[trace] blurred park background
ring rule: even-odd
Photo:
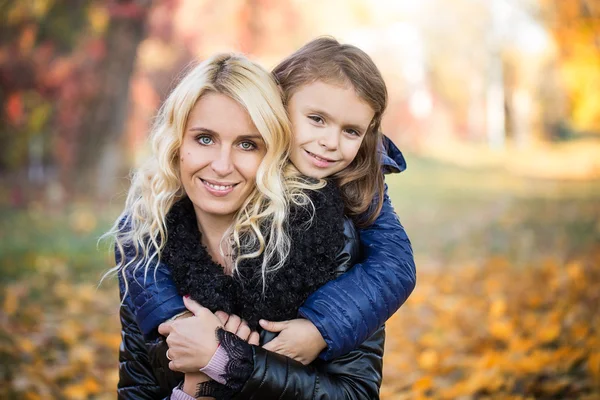
[[[225,49],[245,52],[268,68],[312,38],[325,34],[360,47],[372,56],[384,74],[391,95],[383,130],[404,150],[408,171],[388,178],[393,203],[413,242],[418,268],[418,288],[388,324],[382,399],[600,399],[600,40],[600,1],[596,0],[110,0],[0,0],[0,234],[0,399],[114,399],[118,373],[117,352],[120,341],[116,279],[98,285],[101,275],[114,264],[109,244],[96,242],[121,211],[130,171],[146,154],[145,140],[152,118],[180,71],[191,62]]]

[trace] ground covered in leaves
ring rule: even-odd
[[[387,341],[385,359],[385,377],[382,393],[383,399],[485,399],[600,399],[600,254],[593,258],[578,260],[562,265],[549,261],[526,268],[515,268],[503,259],[490,259],[482,265],[468,265],[433,271],[420,271],[417,289],[406,305],[387,324]]]

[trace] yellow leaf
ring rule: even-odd
[[[567,273],[569,277],[570,280],[575,281],[579,281],[584,278],[583,277],[583,272],[581,264],[577,262],[571,262],[567,267]]]
[[[58,329],[57,336],[64,341],[67,345],[73,345],[77,341],[79,336],[81,332],[81,326],[72,320],[68,320],[63,323]]]
[[[12,316],[16,311],[18,307],[18,298],[15,292],[15,291],[14,289],[13,291],[11,287],[7,288],[3,306],[3,310],[6,315],[8,316]]]
[[[101,388],[97,381],[93,378],[91,377],[87,377],[84,381],[82,385],[85,390],[90,394],[95,394],[99,393]]]
[[[538,330],[537,338],[539,339],[541,343],[549,343],[555,341],[559,337],[561,332],[561,328],[560,324],[556,323],[551,323],[544,326]]]
[[[72,400],[83,400],[87,398],[88,394],[85,388],[80,384],[71,384],[73,385],[68,385],[64,390],[63,392],[66,398]]]
[[[502,298],[495,300],[490,306],[490,315],[493,317],[497,318],[503,316],[505,313],[507,308],[506,301]]]
[[[97,5],[95,5],[88,8],[88,20],[94,32],[100,34],[106,31],[109,21],[109,15],[106,7],[102,7]]]
[[[431,376],[423,376],[415,382],[414,383],[412,387],[414,391],[426,391],[433,387],[433,380]]]
[[[17,340],[18,345],[21,352],[26,353],[32,353],[35,349],[35,345],[29,338],[23,337]]]
[[[489,330],[493,337],[497,339],[508,341],[514,332],[513,324],[510,321],[506,320],[500,321],[494,321],[489,325]]]
[[[510,348],[513,352],[522,353],[526,353],[532,349],[534,345],[534,343],[532,340],[526,339],[521,338],[521,337],[516,336],[511,338],[510,344]]]
[[[94,351],[90,345],[81,344],[74,347],[70,350],[69,357],[71,362],[80,362],[87,365],[90,365],[94,363],[95,359]]]
[[[42,400],[42,396],[39,394],[35,392],[26,392],[25,395],[24,400]]]
[[[590,372],[590,373],[594,378],[596,382],[600,383],[600,352],[595,352],[590,355],[588,359],[588,368]]]
[[[420,367],[427,370],[432,369],[438,365],[439,359],[437,352],[433,350],[427,350],[423,352],[420,354],[418,361]]]
[[[573,338],[573,339],[578,340],[585,339],[588,335],[589,331],[589,327],[583,323],[578,323],[574,325],[573,325],[571,329],[571,334]]]

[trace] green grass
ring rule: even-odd
[[[97,280],[110,266],[111,258],[107,242],[98,244],[98,239],[110,226],[112,217],[117,216],[117,211],[109,211],[95,212],[93,205],[79,205],[60,210],[48,211],[35,208],[27,210],[14,210],[6,209],[0,210],[0,266],[4,279],[11,280],[24,278],[42,268],[51,260],[54,269],[63,265],[76,280],[89,281]]]
[[[556,257],[562,260],[569,259],[579,253],[592,251],[600,242],[600,181],[572,182],[527,179],[510,174],[503,170],[490,168],[466,169],[414,156],[408,155],[408,170],[401,174],[391,175],[386,178],[393,204],[411,238],[418,259],[432,261],[460,261],[484,258],[492,256],[504,256],[517,263],[527,263],[543,257]]]

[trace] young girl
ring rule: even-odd
[[[294,141],[290,159],[302,174],[318,178],[331,177],[336,181],[342,192],[346,214],[352,218],[359,230],[363,260],[349,271],[312,294],[299,310],[300,319],[280,322],[260,321],[263,328],[281,333],[266,348],[308,364],[318,356],[328,361],[354,349],[379,328],[408,298],[416,285],[416,271],[410,242],[392,207],[383,180],[382,172],[399,172],[407,168],[403,156],[393,143],[384,137],[384,146],[379,132],[381,119],[387,103],[387,92],[381,74],[368,55],[354,46],[341,44],[327,37],[311,41],[275,67],[273,73],[283,92],[283,99],[292,123]],[[160,263],[155,270],[156,275],[140,277],[147,291],[143,301],[136,303],[136,320],[146,338],[155,337],[160,323],[187,311],[171,279],[168,267]],[[373,115],[360,115],[368,109]]]

